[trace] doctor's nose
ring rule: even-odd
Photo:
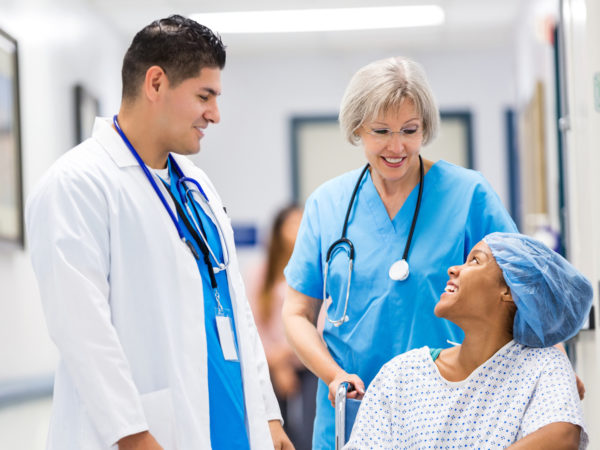
[[[204,117],[208,122],[216,124],[220,122],[220,111],[217,103],[216,101],[204,112]]]

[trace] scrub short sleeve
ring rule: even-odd
[[[567,422],[581,426],[580,448],[586,448],[588,441],[588,437],[584,427],[581,406],[576,386],[574,373],[566,356],[557,350],[548,353],[548,357],[524,414],[519,432],[517,436],[517,440],[522,438],[544,426],[557,422]]]
[[[466,258],[471,249],[488,234],[494,232],[518,232],[516,225],[508,212],[503,205],[499,197],[486,180],[478,173],[480,179],[475,187],[471,201],[465,232],[465,239],[464,258]]]
[[[314,193],[307,201],[291,258],[284,272],[288,285],[299,292],[310,297],[322,299],[323,280],[321,248],[321,233],[318,206]]]

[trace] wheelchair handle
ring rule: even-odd
[[[354,390],[354,386],[348,382],[341,382],[337,389],[335,400],[335,450],[341,450],[344,444],[345,430],[345,414],[347,393]]]

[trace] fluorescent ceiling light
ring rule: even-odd
[[[358,30],[427,26],[443,24],[445,17],[443,9],[436,5],[376,7],[355,8],[258,11],[210,13],[191,14],[191,18],[219,33],[271,33]]]

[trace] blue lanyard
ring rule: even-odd
[[[186,239],[182,230],[181,225],[162,194],[149,170],[137,152],[120,127],[118,123],[117,115],[114,115],[113,120],[116,129],[126,145],[133,155],[159,198],[167,211],[178,232],[180,238],[190,249],[197,260],[199,256],[192,243]],[[169,154],[169,157],[180,175],[183,175],[180,168],[171,156]]]

